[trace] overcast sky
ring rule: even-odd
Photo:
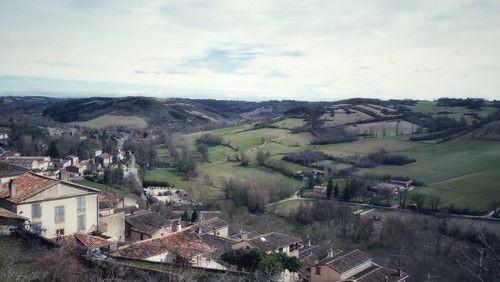
[[[481,97],[500,100],[500,1],[461,0],[403,1],[392,0],[382,1],[269,1],[232,0],[228,1],[128,1],[75,0],[71,1],[1,0],[0,5],[0,94],[92,95],[142,95],[146,96],[265,100],[271,99],[334,100],[352,97],[431,99],[441,97]]]

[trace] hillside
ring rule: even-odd
[[[227,101],[203,99],[199,100],[191,99],[169,99],[142,97],[127,97],[123,98],[95,98],[73,99],[60,99],[50,105],[43,110],[43,115],[59,122],[69,123],[78,122],[82,125],[100,128],[108,124],[115,124],[111,117],[115,116],[133,120],[131,127],[145,127],[143,121],[149,126],[154,126],[174,128],[181,128],[187,126],[198,126],[212,123],[237,122],[247,122],[280,115],[287,110],[298,105],[306,105],[311,104],[306,102],[286,101],[251,102],[241,101]],[[80,123],[89,121],[91,123]]]

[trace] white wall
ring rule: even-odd
[[[47,190],[29,199],[22,204],[17,205],[17,214],[21,215],[30,219],[31,223],[41,223],[42,229],[46,229],[44,236],[48,238],[52,238],[56,236],[56,230],[60,229],[64,229],[64,234],[78,233],[78,220],[77,216],[81,214],[85,214],[86,220],[86,229],[80,233],[89,233],[96,230],[98,222],[97,214],[98,210],[97,193],[89,194],[89,192],[71,187],[63,184],[59,184],[54,187]],[[31,207],[33,203],[41,203],[42,214],[41,218],[32,220]],[[55,206],[64,206],[64,221],[60,223],[55,222]],[[85,197],[85,212],[77,212],[77,198],[80,196]]]

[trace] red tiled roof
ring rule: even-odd
[[[16,204],[22,202],[27,199],[51,187],[60,181],[53,179],[45,177],[30,173],[26,173],[14,178],[13,179],[14,183],[16,186],[16,194],[14,197],[10,197],[9,192],[9,182],[3,183],[0,192],[0,198],[5,198],[9,197],[8,200]]]
[[[21,167],[17,166],[4,162],[0,162],[0,177],[10,177],[20,175],[24,173],[28,172],[28,170]]]
[[[217,217],[212,218],[207,220],[203,220],[202,222],[197,223],[192,227],[200,234],[205,234],[224,227],[228,226],[228,223],[227,223],[223,220]]]
[[[248,241],[250,244],[265,251],[273,251],[281,247],[285,247],[291,244],[301,242],[302,240],[301,238],[280,233],[276,232],[272,232],[262,235],[260,235],[249,240]]]
[[[398,282],[408,277],[407,273],[403,272],[402,271],[401,276],[397,270],[396,270],[380,266],[369,272],[359,277],[356,281],[361,282]]]
[[[367,254],[357,249],[347,253],[342,253],[332,258],[328,258],[324,259],[322,263],[330,267],[340,273],[343,273],[359,265],[373,259]]]
[[[112,244],[112,242],[102,238],[94,236],[75,233],[74,234],[70,234],[62,236],[57,237],[50,240],[61,247],[73,248],[84,247],[88,249],[93,249],[97,248],[106,247]]]
[[[145,259],[168,252],[171,252],[183,258],[190,258],[195,255],[210,251],[212,250],[208,245],[202,242],[199,236],[190,230],[187,230],[158,238],[140,241],[116,251],[114,254],[116,256],[135,259]]]

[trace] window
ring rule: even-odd
[[[316,274],[317,275],[321,275],[321,267],[317,266],[316,269],[315,275]]]
[[[64,222],[64,206],[56,206],[55,209],[55,222],[57,223]]]
[[[78,215],[78,230],[85,230],[86,228],[86,220],[85,215]]]
[[[85,210],[86,205],[84,204],[86,204],[85,199],[85,197],[81,196],[83,197],[78,197],[77,200],[77,211],[80,212],[84,212]]]
[[[57,229],[56,231],[56,235],[59,236],[63,236],[64,234],[64,229]]]
[[[31,207],[32,215],[32,219],[42,218],[41,217],[42,214],[41,205],[40,203],[33,203]]]

